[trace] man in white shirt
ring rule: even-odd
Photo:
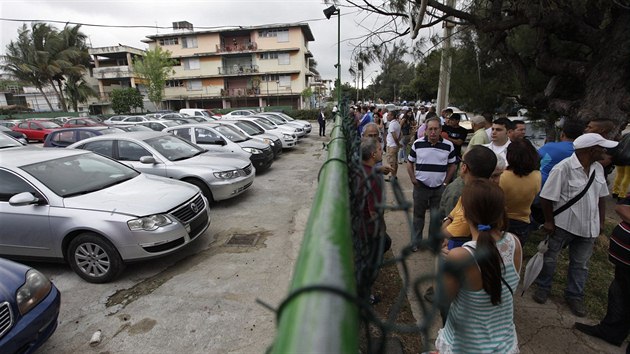
[[[401,128],[398,117],[392,112],[389,112],[387,120],[388,124],[386,140],[386,144],[387,148],[386,150],[387,162],[391,168],[391,178],[395,179],[397,178],[398,160],[398,152],[400,148],[401,132]]]
[[[554,166],[540,194],[540,202],[545,219],[544,228],[550,235],[548,249],[544,256],[543,267],[536,281],[538,288],[532,298],[539,303],[545,303],[550,291],[558,255],[564,246],[568,245],[569,255],[568,279],[565,294],[566,301],[574,315],[581,317],[586,316],[586,310],[583,303],[584,287],[587,278],[588,262],[592,253],[595,240],[602,230],[605,212],[605,203],[603,198],[609,194],[602,166],[599,162],[606,150],[617,146],[617,142],[605,139],[599,134],[587,133],[574,140],[574,153]],[[577,196],[586,189],[585,194],[567,209],[554,216],[554,212]],[[593,181],[589,184],[591,177]]]
[[[493,121],[492,130],[491,141],[489,144],[483,145],[489,148],[494,152],[502,157],[507,160],[506,156],[507,148],[510,143],[508,135],[513,128],[512,123],[508,118],[499,118]]]

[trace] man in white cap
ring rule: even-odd
[[[569,260],[567,287],[565,291],[565,299],[574,315],[581,317],[586,316],[586,310],[583,303],[584,289],[588,271],[588,262],[592,253],[595,239],[602,231],[605,212],[604,197],[609,194],[602,166],[599,162],[607,149],[617,146],[617,142],[605,139],[600,134],[588,133],[575,139],[573,145],[575,150],[573,154],[553,167],[540,194],[540,202],[545,219],[544,228],[550,236],[548,250],[545,254],[543,267],[536,281],[537,289],[532,298],[539,303],[546,303],[550,291],[558,255],[565,245],[569,248]]]

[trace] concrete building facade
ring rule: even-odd
[[[314,74],[308,69],[312,55],[308,48],[308,42],[315,40],[308,24],[286,24],[231,28],[227,29],[195,31],[190,23],[184,21],[173,23],[173,32],[146,36],[144,41],[152,49],[158,46],[171,52],[171,56],[178,63],[173,67],[174,73],[166,84],[163,108],[176,110],[182,108],[225,108],[248,107],[287,106],[295,108],[304,108],[306,100],[302,99],[302,92],[310,86],[310,81]]]

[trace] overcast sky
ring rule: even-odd
[[[336,16],[327,21],[322,11],[328,6],[321,0],[167,0],[109,0],[105,1],[85,0],[0,0],[0,53],[4,53],[7,43],[17,38],[17,30],[24,22],[7,21],[7,19],[25,20],[30,25],[31,20],[72,22],[88,24],[130,26],[152,26],[152,28],[110,28],[83,26],[82,31],[89,37],[92,47],[111,46],[119,43],[142,49],[148,48],[141,40],[147,35],[172,32],[168,29],[157,29],[154,27],[171,27],[174,21],[189,21],[195,28],[219,26],[248,26],[281,23],[307,22],[310,26],[316,41],[309,43],[309,48],[318,64],[317,68],[324,79],[335,79],[337,74],[334,65],[337,60],[337,20]],[[352,78],[348,71],[352,51],[359,40],[351,40],[367,33],[366,28],[373,28],[379,19],[372,15],[366,20],[365,15],[348,8],[343,8],[341,22],[341,48],[342,82],[351,82]],[[366,86],[377,74],[377,66],[372,66],[364,71]],[[56,28],[63,29],[64,23],[56,23]]]

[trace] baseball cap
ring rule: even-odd
[[[596,146],[600,146],[606,148],[613,148],[617,146],[618,142],[610,140],[603,138],[600,134],[594,133],[587,133],[580,136],[573,141],[574,149],[581,149]]]

